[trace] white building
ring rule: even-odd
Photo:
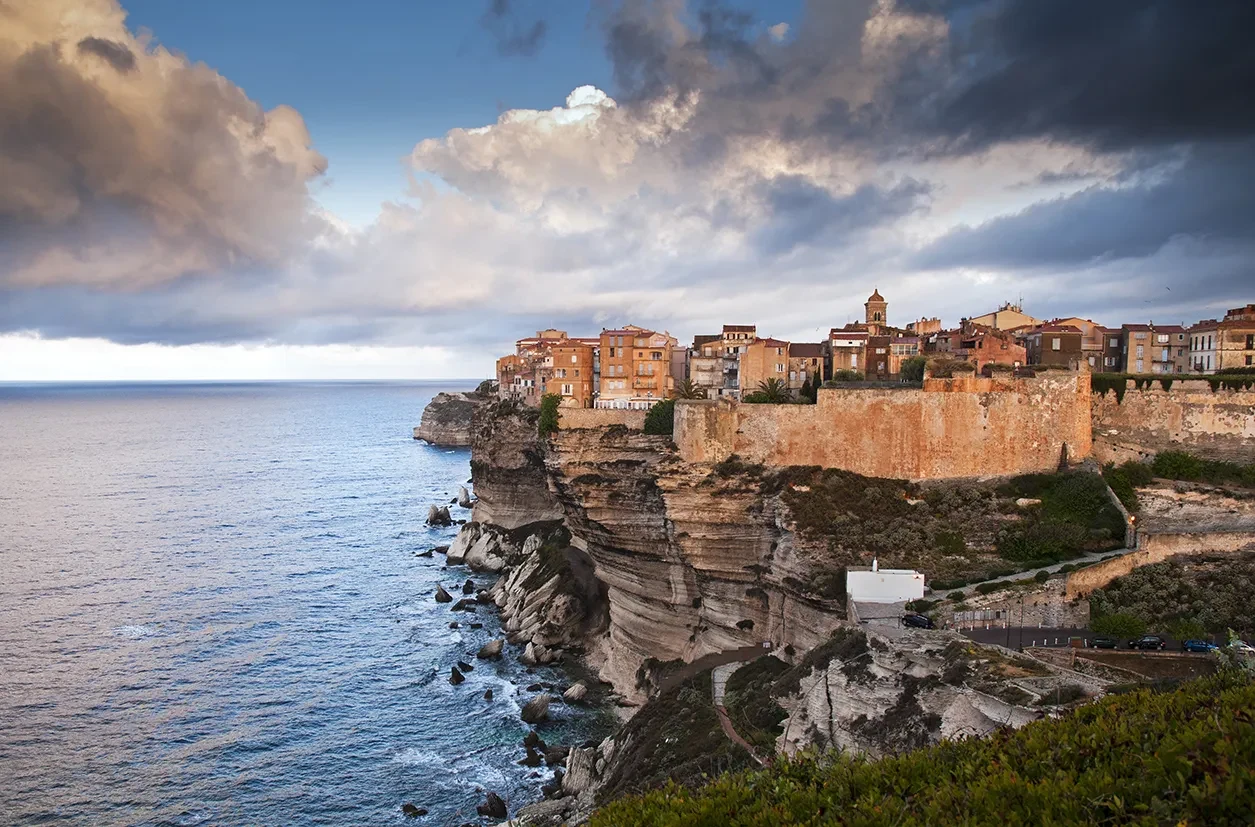
[[[914,570],[904,569],[880,569],[876,560],[871,567],[852,567],[847,570],[847,579],[846,588],[849,599],[856,602],[877,603],[894,603],[905,602],[922,598],[924,594],[925,578],[923,574]]]

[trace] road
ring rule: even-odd
[[[933,598],[944,597],[955,591],[963,593],[965,597],[976,594],[976,587],[984,583],[1005,583],[1009,585],[1014,581],[1033,576],[1037,572],[1043,570],[1052,574],[1058,572],[1064,565],[1081,566],[1099,562],[1105,558],[1123,556],[1135,549],[1120,548],[1115,550],[1093,553],[1047,566],[1023,571],[1002,577],[998,577],[970,584],[964,587],[947,591],[943,594],[939,592],[933,594]]]

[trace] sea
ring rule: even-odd
[[[438,583],[458,597],[468,577],[482,588],[492,579],[422,553],[450,542],[457,529],[425,526],[429,504],[450,502],[469,478],[469,450],[432,447],[411,438],[426,402],[440,390],[464,390],[474,383],[0,384],[0,825],[354,825],[487,823],[474,812],[489,790],[516,806],[537,800],[552,771],[519,766],[527,727],[518,716],[533,683],[563,687],[571,677],[556,667],[522,668],[514,646],[495,664],[473,658],[480,645],[501,635],[495,609],[459,614],[432,599]],[[577,744],[607,733],[607,713],[558,703],[539,733],[549,744]],[[460,659],[475,666],[460,686],[449,684],[450,668]],[[416,820],[401,813],[406,802],[428,811]],[[468,519],[470,512],[451,505],[454,518]]]

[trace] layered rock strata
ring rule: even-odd
[[[443,392],[436,395],[424,409],[420,425],[414,429],[414,438],[435,445],[450,447],[465,447],[471,445],[471,426],[474,409],[481,401],[474,393],[447,393]]]

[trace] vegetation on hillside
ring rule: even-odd
[[[1207,381],[1213,391],[1222,390],[1245,390],[1255,387],[1255,369],[1238,367],[1227,369],[1222,374],[1202,375],[1179,374],[1173,375],[1113,373],[1096,373],[1091,375],[1091,387],[1093,392],[1104,396],[1108,391],[1114,391],[1118,403],[1122,403],[1127,390],[1127,382],[1132,379],[1135,389],[1141,391],[1148,390],[1157,385],[1166,391],[1170,390],[1176,380],[1200,380]]]
[[[1102,470],[1103,477],[1111,489],[1130,513],[1136,513],[1140,506],[1135,488],[1146,486],[1153,480],[1154,474],[1147,464],[1134,460],[1130,460],[1118,466],[1113,463],[1107,463]]]
[[[1026,524],[1007,528],[998,538],[998,550],[1001,556],[1009,560],[1042,564],[1070,559],[1088,551],[1105,550],[1123,544],[1125,529],[1124,518],[1108,498],[1104,481],[1097,475],[1080,471],[1058,474],[1034,474],[1013,478],[1003,491],[1041,500],[1041,506]]]
[[[559,424],[559,407],[562,397],[558,394],[547,393],[542,396],[539,407],[539,416],[537,421],[538,435],[543,438],[557,431]]]
[[[1150,466],[1150,470],[1154,476],[1169,479],[1187,481],[1197,481],[1220,485],[1238,485],[1248,487],[1255,487],[1255,463],[1243,465],[1235,463],[1203,459],[1183,451],[1165,451],[1156,455]]]
[[[674,785],[642,796],[614,802],[593,815],[592,827],[682,827],[756,825],[835,825],[1178,824],[1247,825],[1255,805],[1255,685],[1236,669],[1159,694],[1144,689],[1104,699],[1056,720],[1041,720],[1015,731],[1003,730],[987,739],[959,739],[876,762],[841,754],[780,761],[766,769],[724,775],[697,791]]]
[[[1171,560],[1138,568],[1090,594],[1090,609],[1096,631],[1107,616],[1129,617],[1151,632],[1168,633],[1176,637],[1202,637],[1205,633],[1222,634],[1227,628],[1246,633],[1255,633],[1255,552]]]

